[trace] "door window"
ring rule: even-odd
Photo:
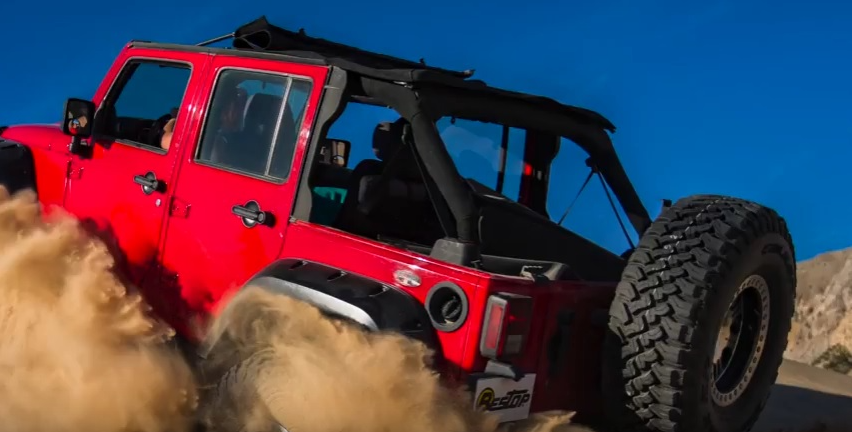
[[[295,149],[311,89],[311,80],[269,73],[229,69],[222,72],[217,81],[195,158],[200,163],[278,183],[282,183],[289,176]]]
[[[119,78],[118,85],[106,101],[109,114],[106,121],[109,134],[117,141],[144,148],[164,152],[169,149],[178,111],[183,99],[191,73],[191,66],[183,64],[138,60],[133,60],[127,65]]]

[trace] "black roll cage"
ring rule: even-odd
[[[478,220],[472,192],[459,172],[436,128],[435,122],[442,117],[454,117],[489,122],[522,129],[541,131],[572,140],[588,153],[613,191],[636,231],[641,234],[650,223],[650,218],[618,160],[608,135],[603,128],[595,128],[546,110],[493,95],[481,95],[459,89],[450,89],[440,86],[392,82],[359,75],[333,66],[323,97],[310,148],[307,153],[294,215],[297,219],[307,219],[310,211],[310,195],[308,182],[319,141],[324,138],[330,124],[342,114],[349,100],[388,107],[410,122],[413,134],[414,149],[443,197],[456,222],[455,233],[460,241],[474,243],[478,241],[477,224]],[[589,149],[600,149],[594,153]]]
[[[622,166],[606,130],[602,127],[585,123],[579,120],[537,105],[500,96],[499,93],[491,94],[432,85],[414,86],[415,91],[419,94],[428,116],[436,120],[442,117],[454,117],[487,122],[509,127],[544,133],[556,137],[569,139],[586,151],[592,161],[614,193],[635,230],[640,236],[650,224],[651,219]],[[421,153],[425,151],[440,152],[439,150],[423,148],[428,143],[422,143],[416,147]],[[438,145],[446,154],[446,149],[439,136],[435,136]],[[449,163],[455,167],[450,158]]]

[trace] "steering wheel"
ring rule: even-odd
[[[172,119],[171,112],[160,117],[153,122],[149,131],[148,138],[148,144],[154,147],[160,147],[160,141],[164,133],[164,127],[168,121]]]

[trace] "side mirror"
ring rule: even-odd
[[[93,128],[93,118],[95,111],[95,106],[93,102],[87,100],[75,98],[70,98],[65,102],[64,111],[64,115],[62,125],[62,130],[64,134],[80,139],[91,137]]]

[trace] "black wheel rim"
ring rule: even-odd
[[[711,370],[711,398],[717,406],[729,406],[738,400],[746,390],[756,371],[764,350],[768,331],[770,311],[769,302],[769,285],[761,275],[751,275],[741,283],[723,318],[714,346]]]

